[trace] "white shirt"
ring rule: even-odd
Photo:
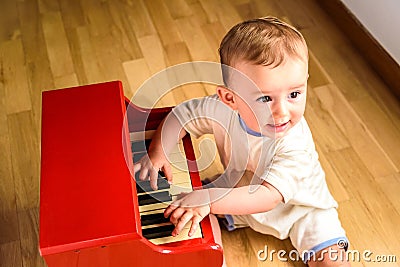
[[[229,186],[234,186],[245,169],[254,172],[256,176],[272,185],[281,193],[284,201],[258,221],[278,228],[277,231],[284,235],[288,232],[293,223],[309,211],[315,208],[327,209],[338,206],[329,191],[325,179],[325,175],[319,162],[312,135],[304,117],[282,138],[276,139],[258,135],[247,128],[236,112],[220,101],[217,95],[213,95],[198,99],[194,99],[184,102],[173,109],[173,113],[178,119],[188,133],[196,137],[206,134],[214,134],[217,149],[229,180]]]

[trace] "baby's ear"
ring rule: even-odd
[[[216,92],[222,102],[224,103],[234,110],[237,110],[237,107],[236,96],[232,90],[227,88],[223,86],[217,86]]]

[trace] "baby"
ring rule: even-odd
[[[194,233],[205,216],[210,215],[216,237],[220,239],[219,229],[214,215],[224,215],[226,226],[231,230],[240,227],[249,227],[263,234],[269,234],[281,239],[289,238],[294,246],[309,266],[350,266],[343,256],[348,242],[336,212],[337,204],[328,189],[309,128],[304,117],[306,102],[308,71],[308,51],[306,43],[300,32],[290,25],[276,18],[266,17],[242,22],[232,28],[223,39],[219,50],[224,84],[216,87],[216,94],[199,99],[190,100],[175,107],[169,116],[165,119],[156,132],[149,149],[148,155],[135,164],[135,171],[140,170],[140,179],[150,179],[153,188],[157,187],[156,182],[158,169],[162,169],[170,183],[173,179],[168,158],[169,151],[187,132],[196,137],[206,134],[214,134],[216,146],[225,170],[223,174],[202,189],[183,195],[169,206],[164,213],[176,225],[172,235],[177,235],[187,223],[191,221],[190,236]]]

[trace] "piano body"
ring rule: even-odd
[[[123,95],[122,84],[118,81],[43,92],[42,98],[42,126],[40,200],[40,252],[49,267],[93,266],[99,267],[160,266],[222,266],[222,249],[214,240],[208,216],[201,222],[201,230],[192,239],[187,239],[183,233],[176,239],[168,234],[171,229],[167,222],[156,222],[171,199],[166,199],[166,203],[147,202],[153,193],[166,195],[171,195],[173,190],[167,186],[159,192],[147,192],[144,184],[138,187],[131,171],[133,167],[133,158],[137,152],[133,144],[138,136],[150,135],[172,108],[165,108],[147,110],[134,106]],[[190,136],[186,135],[182,145],[186,154],[189,182],[194,189],[201,186]],[[184,177],[181,172],[177,177]],[[152,209],[159,213],[154,215]]]

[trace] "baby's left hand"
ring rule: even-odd
[[[195,233],[202,219],[210,213],[210,199],[208,190],[204,189],[200,190],[196,190],[192,192],[188,193],[183,193],[179,195],[178,199],[173,202],[170,206],[168,206],[164,212],[165,218],[170,217],[170,221],[175,225],[175,229],[173,230],[172,235],[174,236],[178,235],[186,224],[191,220],[191,226],[188,235],[191,236]]]

